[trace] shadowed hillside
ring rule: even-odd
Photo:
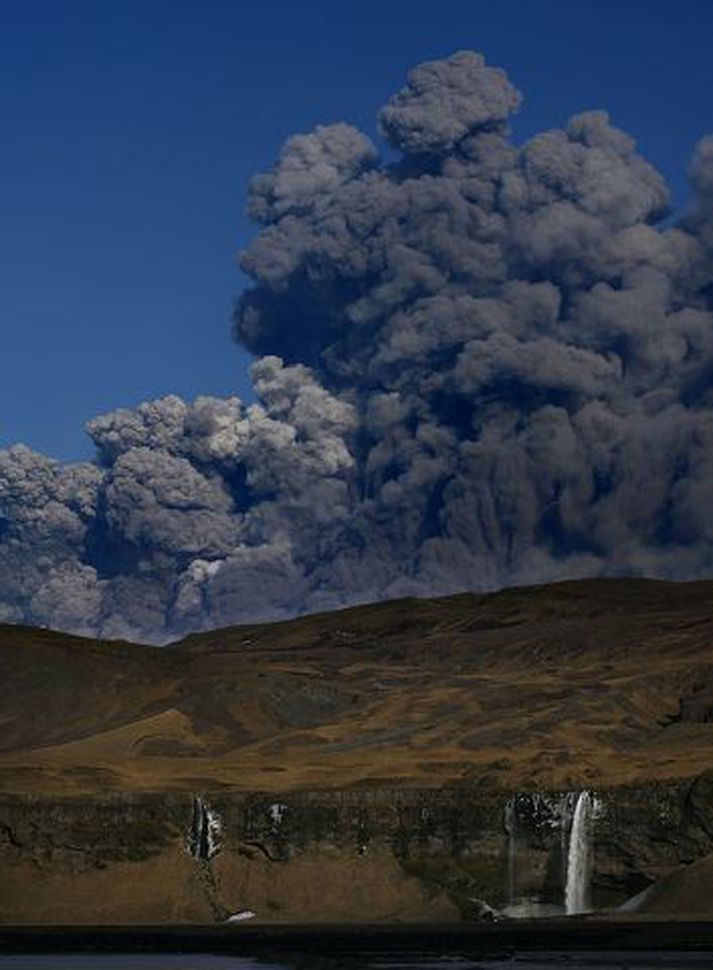
[[[562,789],[694,776],[713,766],[713,582],[678,584],[642,580],[602,579],[509,590],[485,596],[466,594],[431,601],[405,600],[265,625],[237,627],[191,637],[170,648],[90,641],[24,627],[0,626],[0,787],[5,793],[72,794],[96,791],[289,790],[383,785],[429,787],[475,783],[517,788],[539,786]]]

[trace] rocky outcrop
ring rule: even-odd
[[[485,787],[437,790],[379,789],[288,793],[284,795],[205,793],[199,795],[113,796],[59,799],[6,797],[0,804],[0,922],[12,922],[216,922],[250,910],[262,922],[446,921],[496,918],[499,910],[514,915],[562,912],[575,792],[511,792]],[[690,782],[614,788],[593,793],[597,808],[592,829],[592,905],[610,909],[713,850],[713,773]]]

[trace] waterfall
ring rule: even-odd
[[[222,826],[220,818],[216,812],[212,810],[202,798],[195,796],[193,804],[193,816],[189,838],[189,849],[194,858],[206,861],[211,859],[220,849],[220,838]]]
[[[515,799],[511,799],[506,803],[504,824],[508,837],[507,878],[508,904],[511,908],[515,904],[516,890],[516,855],[517,847],[516,843],[517,827],[517,816]]]
[[[591,834],[594,804],[591,794],[587,791],[583,791],[578,795],[571,826],[567,866],[565,901],[567,915],[585,912],[589,909],[589,888],[592,865],[592,853]]]

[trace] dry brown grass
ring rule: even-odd
[[[0,627],[0,790],[7,792],[73,794],[110,789],[154,791],[220,788],[267,791],[383,784],[427,787],[487,781],[507,786],[572,787],[692,776],[713,766],[713,725],[700,716],[677,721],[682,699],[713,695],[713,583],[672,584],[624,579],[585,581],[428,601],[398,601],[276,624],[236,628],[190,637],[178,646],[159,649],[120,643],[98,643],[19,627]]]

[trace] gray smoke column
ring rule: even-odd
[[[605,573],[687,578],[713,575],[713,136],[700,141],[691,164],[692,203],[676,224],[668,218],[668,193],[662,178],[601,110],[582,114],[517,148],[508,137],[507,120],[522,99],[504,73],[469,51],[417,67],[380,113],[379,125],[396,158],[385,163],[368,137],[344,123],[288,139],[273,169],[252,179],[248,211],[261,228],[240,261],[252,281],[235,308],[235,337],[258,356],[252,372],[258,404],[204,397],[189,404],[173,396],[96,418],[87,428],[97,447],[97,462],[63,467],[20,446],[0,455],[0,618],[160,642],[192,630],[410,594],[423,595]]]

